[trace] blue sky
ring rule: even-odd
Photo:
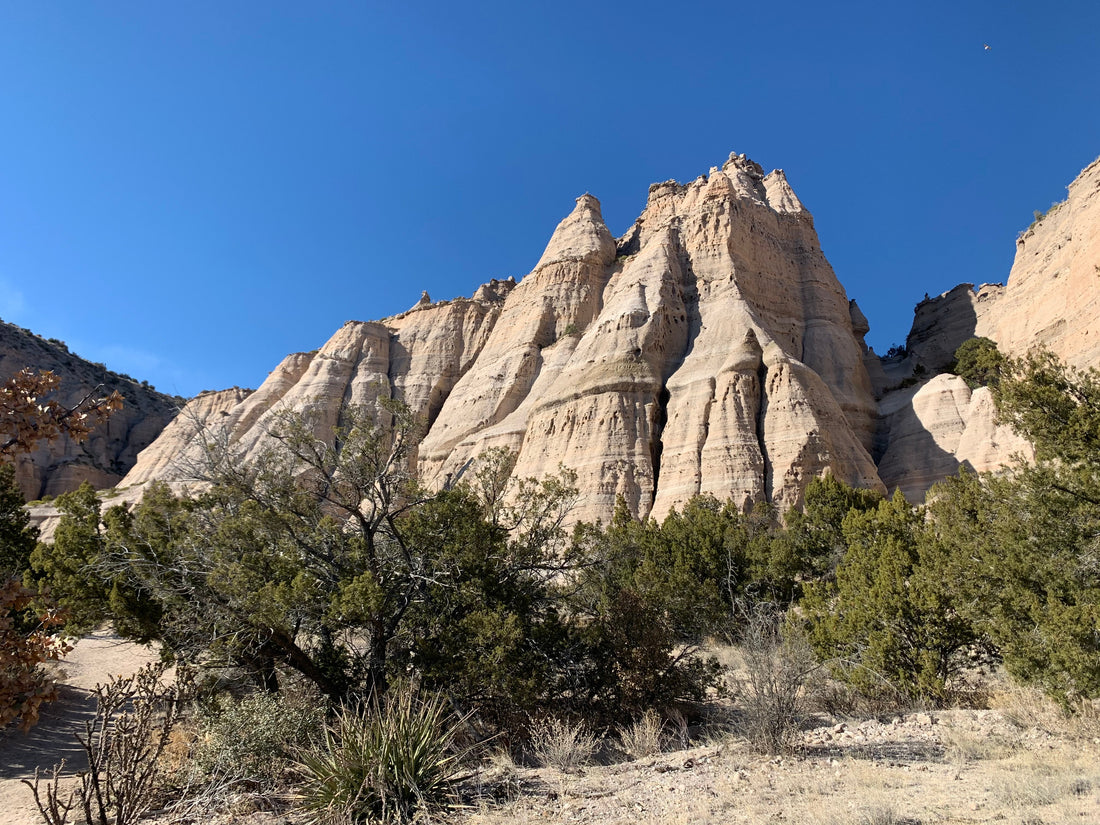
[[[916,301],[962,282],[1004,281],[1012,263],[1015,236],[1100,152],[1100,4],[1094,0],[909,2],[635,3],[265,2],[9,3],[0,11],[0,318],[67,342],[75,352],[179,395],[234,385],[257,386],[286,353],[318,348],[346,319],[377,319],[412,306],[425,288],[435,299],[467,295],[491,277],[523,276],[534,265],[556,224],[586,190],[600,198],[612,233],[623,233],[643,207],[649,182],[693,179],[737,150],[769,168],[781,167],[814,217],[826,255],[873,325],[868,341],[879,351],[905,338]]]

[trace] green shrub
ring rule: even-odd
[[[194,758],[196,767],[206,775],[234,775],[271,786],[278,782],[296,749],[307,744],[311,737],[319,734],[324,725],[324,705],[314,696],[302,695],[291,700],[280,694],[256,693],[237,700],[232,698],[202,720]]]
[[[949,698],[952,681],[970,662],[966,655],[981,641],[972,624],[960,615],[943,577],[946,566],[943,548],[927,533],[922,512],[909,507],[899,490],[892,499],[882,500],[875,509],[862,512],[852,510],[841,525],[848,550],[836,571],[835,581],[824,580],[810,584],[799,607],[807,638],[817,654],[833,666],[834,673],[866,697],[884,699],[890,697],[939,704]]]
[[[325,728],[322,743],[300,755],[299,768],[305,777],[301,792],[303,807],[310,812],[314,823],[402,823],[447,806],[453,800],[452,781],[462,756],[454,747],[459,722],[450,720],[442,698],[419,699],[408,686],[395,686],[383,704],[342,710],[334,723]]]
[[[952,371],[965,380],[971,388],[982,386],[996,385],[1006,365],[1006,359],[999,351],[995,342],[986,337],[976,337],[963,342],[954,353],[954,364]]]
[[[890,359],[895,359],[899,360],[904,358],[908,355],[908,351],[905,345],[894,344],[888,348],[885,358]]]

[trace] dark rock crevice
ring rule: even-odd
[[[768,369],[762,359],[756,371],[756,378],[758,385],[758,399],[756,419],[756,433],[757,445],[762,458],[764,470],[763,489],[766,502],[771,503],[773,495],[773,468],[770,460],[765,436],[766,418],[768,403],[767,385]]]

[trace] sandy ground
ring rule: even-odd
[[[774,759],[752,753],[734,736],[707,746],[667,753],[634,762],[587,768],[572,773],[506,766],[485,773],[481,792],[496,799],[475,801],[464,825],[531,825],[535,823],[588,823],[592,825],[877,825],[961,825],[980,822],[1001,825],[1059,825],[1100,823],[1100,740],[1084,739],[1028,723],[1016,724],[999,711],[956,711],[906,714],[889,720],[840,721],[807,732],[796,754]]]
[[[62,758],[66,761],[65,774],[72,775],[83,766],[83,753],[74,736],[94,714],[93,688],[111,675],[129,676],[145,664],[156,659],[155,651],[123,640],[109,630],[103,630],[82,638],[59,665],[60,699],[42,709],[39,723],[26,734],[14,729],[0,731],[0,824],[5,825],[35,825],[42,822],[31,793],[21,780],[33,778],[36,766],[47,772]]]
[[[734,732],[632,762],[587,766],[572,772],[517,766],[501,755],[465,782],[463,807],[443,819],[455,825],[532,825],[536,823],[585,823],[589,825],[918,825],[1060,825],[1100,823],[1100,708],[1083,720],[1065,721],[1049,702],[1023,690],[994,695],[993,709],[901,713],[882,718],[818,718],[791,755],[775,759],[753,753]],[[62,698],[44,711],[40,722],[28,735],[12,730],[0,734],[0,825],[36,825],[41,821],[28,788],[19,781],[65,757],[69,775],[80,768],[82,754],[72,735],[93,712],[92,688],[110,674],[129,675],[156,656],[105,631],[81,640],[63,663]],[[251,800],[246,795],[186,816],[162,814],[157,822],[174,825],[296,825],[303,815]]]

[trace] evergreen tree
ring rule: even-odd
[[[1035,445],[1036,461],[1019,464],[1009,475],[976,477],[964,474],[934,488],[930,495],[930,524],[952,567],[945,580],[960,608],[997,646],[1011,675],[1037,685],[1069,705],[1077,698],[1100,696],[1100,477],[1100,375],[1094,370],[1081,371],[1067,367],[1048,352],[1040,351],[1006,364],[994,392],[999,416]]]
[[[965,651],[980,641],[968,621],[959,615],[942,583],[944,561],[937,547],[925,535],[922,512],[909,506],[899,491],[870,511],[851,510],[841,523],[847,548],[834,577],[809,584],[800,606],[808,638],[818,655],[834,664],[834,671],[866,695],[896,694],[938,703],[947,700],[953,678],[966,663]]]

